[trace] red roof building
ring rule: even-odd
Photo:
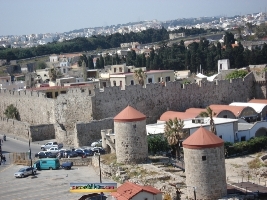
[[[224,145],[224,141],[216,135],[210,131],[206,129],[201,126],[200,128],[191,135],[183,142],[183,146],[184,148],[195,149],[211,148],[223,146]]]
[[[162,192],[159,190],[150,186],[141,186],[130,182],[126,182],[119,187],[118,186],[117,192],[112,192],[111,195],[114,198],[112,199],[121,200],[138,200],[142,199],[153,200],[162,200]]]
[[[114,122],[128,122],[141,121],[146,119],[146,116],[137,110],[132,107],[128,105],[127,107],[114,117]]]

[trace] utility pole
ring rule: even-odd
[[[31,161],[31,162],[32,175],[34,175],[32,163],[31,149],[30,144],[30,138],[29,131],[28,131],[29,145],[29,158]]]

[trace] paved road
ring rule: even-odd
[[[28,152],[29,148],[29,144],[26,140],[22,141],[17,139],[14,139],[14,137],[11,137],[7,136],[7,141],[4,141],[2,144],[2,149],[3,153],[15,153],[24,152]],[[37,153],[41,150],[40,147],[41,146],[40,144],[32,143],[30,144],[32,152],[33,153]],[[0,137],[1,138],[3,138],[1,134]]]
[[[38,171],[37,178],[32,178],[31,176],[23,178],[15,178],[13,174],[23,166],[13,165],[0,165],[0,200],[44,200],[57,199],[76,200],[85,194],[81,193],[69,193],[69,183],[84,183],[82,182],[91,183],[99,182],[99,177],[97,171],[92,167],[85,166],[83,167],[75,167],[71,170],[46,170]],[[102,178],[103,182],[114,182],[108,179]]]

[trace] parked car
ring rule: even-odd
[[[60,157],[65,157],[65,153],[67,153],[67,158],[77,157],[78,155],[75,151],[67,150],[63,150],[58,153],[60,153]]]
[[[42,158],[56,158],[56,154],[50,153],[52,152],[42,151],[38,152],[40,153],[35,154],[35,157],[37,157],[41,159]]]
[[[24,178],[26,176],[28,176],[32,174],[32,170],[35,175],[37,173],[37,169],[33,167],[24,167],[22,168],[17,172],[13,175],[17,178],[19,178],[17,177]]]
[[[101,147],[94,147],[90,149],[93,151],[91,152],[96,153],[105,154],[105,150]]]
[[[59,144],[56,142],[49,142],[41,146],[41,149],[44,150],[50,149],[52,147],[57,147],[59,149],[63,148],[63,144]]]
[[[92,143],[91,146],[92,147],[102,147],[102,139],[100,139],[100,140]]]
[[[83,158],[86,157],[86,154],[83,149],[75,149],[74,153],[75,152],[76,152],[78,156],[83,157]]]
[[[61,164],[61,167],[64,169],[70,170],[73,165],[73,162],[65,162]]]
[[[86,155],[87,156],[93,156],[94,154],[94,152],[90,149],[84,149],[83,151]]]
[[[57,147],[51,147],[51,148],[47,150],[47,152],[51,152],[51,153],[55,154],[59,153],[60,149]]]

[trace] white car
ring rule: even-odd
[[[28,176],[32,174],[32,170],[34,175],[37,173],[37,169],[32,167],[24,167],[22,168],[17,172],[13,175],[17,178],[21,177],[19,178],[25,178],[23,177]]]
[[[59,153],[60,149],[56,147],[51,147],[51,148],[47,150],[47,152],[51,152],[51,153],[55,154]]]
[[[102,147],[102,139],[100,139],[100,140],[92,143],[91,146],[92,147]]]

